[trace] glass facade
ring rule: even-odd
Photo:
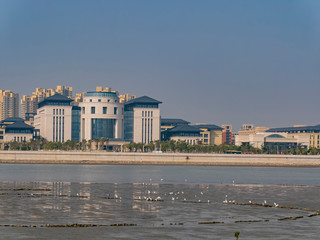
[[[133,140],[133,111],[125,111],[124,114],[124,139],[132,142]]]
[[[93,118],[95,119],[91,119],[92,129],[91,133],[92,133],[91,139],[93,140],[103,138],[109,139],[113,139],[115,136],[115,126],[116,120],[114,119],[101,119]]]
[[[71,140],[81,141],[80,140],[80,126],[81,112],[80,107],[73,107],[72,112],[72,123]]]

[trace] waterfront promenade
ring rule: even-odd
[[[116,164],[133,165],[189,165],[244,166],[269,166],[316,167],[320,167],[320,155],[275,155],[241,154],[203,154],[181,153],[140,153],[96,152],[78,152],[56,151],[0,151],[0,163],[24,164],[28,163],[33,164],[93,164],[112,165]]]

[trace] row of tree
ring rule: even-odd
[[[28,142],[10,142],[7,147],[11,150],[29,150],[33,151],[42,150],[53,150],[76,151],[106,150],[105,146],[107,146],[109,142],[109,140],[104,138],[93,140],[84,140],[80,141],[70,140],[67,141],[62,143],[60,142],[55,142],[47,141],[47,140],[43,138],[38,138],[40,139],[34,139]]]
[[[314,148],[304,148],[298,147],[286,149],[288,148],[270,148],[266,146],[259,148],[255,148],[251,145],[239,146],[225,144],[217,145],[200,145],[202,144],[194,145],[188,144],[184,141],[155,141],[148,144],[136,143],[130,143],[123,146],[122,150],[128,152],[148,152],[159,151],[173,153],[173,152],[190,153],[244,153],[248,154],[252,153],[259,154],[283,154],[306,155],[315,155],[320,154],[320,149]],[[109,147],[108,148],[109,140],[104,138],[93,140],[87,140],[80,141],[69,140],[63,143],[46,141],[46,140],[42,138],[40,139],[36,139],[29,142],[10,142],[8,146],[9,150],[30,150],[34,151],[41,150],[53,150],[76,151],[108,151],[113,148]]]

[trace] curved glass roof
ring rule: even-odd
[[[286,138],[284,136],[277,134],[272,134],[266,137],[270,138]]]
[[[86,95],[86,97],[111,97],[118,98],[117,94],[113,92],[87,92]]]

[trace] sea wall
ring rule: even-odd
[[[299,155],[273,155],[239,154],[206,154],[172,153],[127,153],[105,152],[77,152],[55,151],[0,151],[0,163],[12,163],[55,164],[117,164],[136,165],[140,164],[149,165],[195,165],[248,166],[282,166],[305,167],[320,167],[320,156],[318,155],[313,156]]]

